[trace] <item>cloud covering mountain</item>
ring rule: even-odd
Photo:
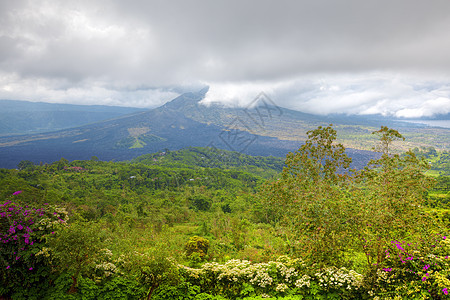
[[[89,1],[17,1],[0,1],[0,99],[15,99],[83,104],[99,104],[144,107],[156,107],[184,92],[208,85],[210,89],[205,102],[214,101],[244,105],[253,99],[259,92],[264,91],[279,105],[312,113],[387,114],[403,117],[419,117],[450,113],[450,41],[448,37],[450,26],[449,1],[359,1],[355,0],[333,1],[195,1],[117,1],[111,0]]]

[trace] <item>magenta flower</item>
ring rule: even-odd
[[[14,191],[13,195],[17,195],[23,192],[20,190],[15,192]]]
[[[401,247],[401,243],[398,242],[396,243],[395,244],[399,250],[404,251],[406,251]]]
[[[31,266],[29,269],[30,271],[34,269],[32,268]]]
[[[422,281],[424,281],[428,278],[424,277],[423,276]]]
[[[448,290],[449,289],[445,288],[442,290],[445,295],[448,295]]]
[[[7,269],[11,268],[10,267],[9,264],[6,268]]]

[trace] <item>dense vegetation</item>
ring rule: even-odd
[[[31,161],[22,161],[16,169],[0,169],[1,198],[5,200],[0,204],[0,295],[6,298],[21,299],[257,299],[275,297],[285,299],[445,299],[450,287],[450,241],[448,237],[450,224],[448,154],[427,149],[414,149],[402,155],[390,154],[392,143],[403,138],[397,131],[383,127],[378,132],[380,157],[361,170],[349,170],[350,158],[346,156],[344,147],[336,142],[336,131],[330,126],[308,132],[308,140],[297,152],[288,154],[285,161],[271,157],[252,157],[238,153],[208,148],[195,148],[144,155],[130,162],[104,162],[97,159],[70,162],[62,159],[51,164],[34,165]],[[433,177],[425,175],[431,164]]]

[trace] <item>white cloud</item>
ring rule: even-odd
[[[172,88],[194,86],[207,82],[212,86],[205,102],[220,101],[242,105],[249,102],[261,91],[270,94],[279,105],[314,113],[379,113],[397,115],[427,115],[446,110],[447,102],[438,102],[439,110],[433,101],[440,98],[449,99],[450,42],[448,38],[450,1],[427,2],[416,0],[380,1],[372,2],[356,0],[278,1],[258,0],[240,1],[232,0],[224,2],[202,0],[182,1],[152,1],[138,0],[130,2],[112,0],[42,1],[16,0],[0,2],[0,98],[91,104],[111,104],[141,106],[156,106],[179,94]]]
[[[281,106],[309,113],[318,114],[343,113],[350,114],[379,114],[403,117],[413,118],[438,114],[445,114],[450,112],[450,80],[443,79],[430,81],[411,76],[404,76],[385,72],[381,73],[367,73],[351,76],[347,74],[321,75],[303,77],[282,81],[251,83],[209,83],[210,88],[203,103],[221,102],[229,105],[246,106],[261,92],[267,93],[275,103]]]
[[[163,88],[140,87],[120,86],[111,86],[104,82],[96,82],[92,81],[75,85],[63,79],[21,78],[16,75],[4,74],[0,73],[0,81],[4,83],[0,88],[0,99],[18,99],[32,101],[38,101],[54,103],[69,103],[90,105],[95,104],[137,107],[152,107],[160,105],[178,96],[179,92],[171,89]]]
[[[428,100],[422,103],[420,103],[416,106],[411,108],[405,108],[400,110],[396,112],[396,116],[400,117],[409,118],[415,118],[428,117],[441,114],[446,114],[450,113],[450,99],[448,98],[439,97],[439,98]]]

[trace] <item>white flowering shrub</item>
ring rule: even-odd
[[[363,280],[363,276],[352,270],[348,270],[345,268],[335,269],[337,268],[328,268],[315,274],[319,282],[319,285],[325,289],[338,289],[343,288],[348,290],[355,289],[359,289],[362,285]]]
[[[99,282],[104,279],[110,278],[114,275],[123,275],[122,266],[124,260],[124,256],[122,255],[118,257],[113,257],[113,253],[110,249],[104,248],[99,251],[97,259],[94,267],[95,271],[95,275],[94,277],[96,282]]]
[[[360,290],[363,280],[363,276],[352,270],[332,268],[328,268],[320,271],[309,270],[299,258],[294,260],[284,256],[277,260],[264,263],[251,263],[250,261],[233,259],[221,264],[215,262],[203,264],[201,268],[192,268],[184,266],[180,266],[184,273],[187,281],[200,286],[202,291],[218,295],[225,295],[231,298],[246,296],[260,296],[267,295],[271,296],[298,295],[336,294],[337,299],[351,299],[360,295]]]

